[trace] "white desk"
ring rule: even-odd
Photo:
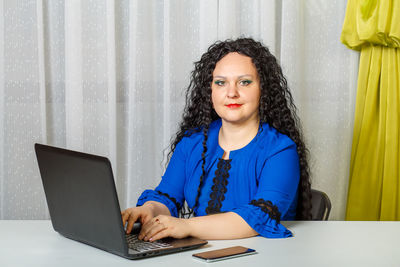
[[[270,266],[368,266],[400,266],[400,222],[343,222],[339,221],[319,222],[284,222],[293,232],[295,237],[284,239],[268,239],[259,237],[230,241],[210,241],[208,245],[200,249],[180,253],[133,261],[103,251],[65,238],[54,231],[49,221],[0,221],[0,267],[17,266],[55,266],[59,267],[70,266],[74,267],[83,266],[87,267],[92,266],[101,267],[134,266],[147,267],[162,263],[162,267],[175,266],[239,266],[243,267]],[[191,258],[191,254],[197,252],[226,247],[236,245],[246,246],[257,250],[259,254],[208,264]]]

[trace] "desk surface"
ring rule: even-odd
[[[200,249],[180,253],[133,261],[103,251],[65,238],[53,230],[50,221],[0,221],[0,266],[53,266],[61,267],[68,266],[97,266],[129,266],[136,265],[141,267],[154,266],[162,262],[162,267],[175,266],[252,266],[364,266],[400,266],[400,222],[345,222],[339,221],[317,222],[309,221],[283,222],[294,233],[294,237],[285,239],[268,239],[260,237],[256,237],[238,240],[220,241],[210,241],[208,245]],[[213,263],[204,263],[192,258],[193,253],[232,246],[240,245],[256,249],[259,254]]]

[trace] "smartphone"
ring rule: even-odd
[[[223,260],[248,255],[257,254],[256,250],[240,246],[236,246],[232,247],[204,252],[200,253],[194,254],[192,256],[196,258],[207,262],[211,262]]]

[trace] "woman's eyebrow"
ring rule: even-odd
[[[250,77],[254,77],[250,74],[246,74],[238,76],[238,78]]]
[[[242,74],[244,75],[237,76],[237,78],[250,77],[254,77],[250,74]],[[212,77],[215,79],[217,78],[222,79],[226,79],[227,77],[219,75]]]

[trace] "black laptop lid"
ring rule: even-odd
[[[58,148],[39,144],[35,144],[35,149],[45,192],[52,223],[55,230],[65,236],[117,254],[127,254],[127,248],[121,217],[119,203],[117,197],[110,161],[107,158]]]

